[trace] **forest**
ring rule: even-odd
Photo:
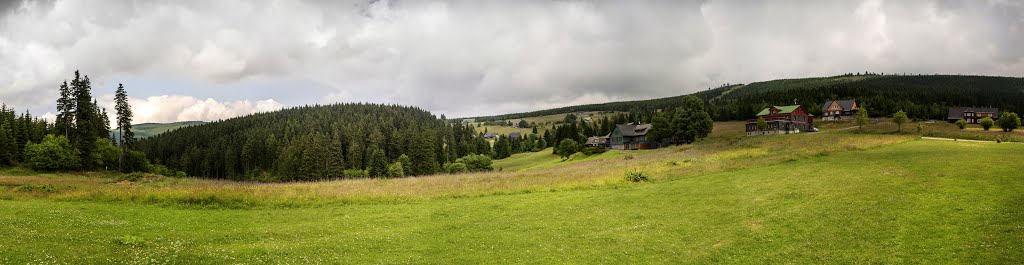
[[[859,105],[866,107],[872,117],[887,116],[903,109],[911,119],[945,119],[949,106],[973,106],[996,107],[1003,111],[1024,113],[1024,78],[956,75],[890,75],[865,72],[818,78],[784,79],[753,83],[745,85],[727,85],[691,94],[704,100],[712,119],[719,121],[751,119],[760,109],[773,105],[802,104],[811,114],[821,115],[820,107],[827,99],[856,99]],[[574,106],[531,112],[481,117],[475,117],[479,121],[504,120],[571,112],[594,111],[620,111],[638,113],[652,113],[658,110],[679,107],[683,95],[657,99]]]

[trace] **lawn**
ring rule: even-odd
[[[262,263],[271,261],[285,263],[621,263],[1008,263],[1024,259],[1024,184],[1021,163],[996,163],[1024,152],[1024,145],[919,140],[865,150],[856,150],[785,161],[772,165],[668,180],[589,189],[460,198],[442,198],[413,202],[387,202],[321,206],[215,210],[87,201],[58,201],[42,198],[6,198],[0,205],[0,263]]]

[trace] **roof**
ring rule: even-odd
[[[608,136],[594,136],[592,137],[588,137],[588,138],[585,144],[592,145],[599,144],[605,142],[607,142]]]
[[[849,100],[832,100],[826,101],[823,105],[821,110],[823,112],[827,111],[828,105],[829,107],[832,103],[833,102],[837,102],[840,107],[844,110],[852,110],[853,106],[855,103],[855,99],[851,99]]]
[[[993,118],[998,120],[999,113],[998,108],[992,108],[970,107],[950,107],[948,114],[947,119],[959,119],[963,118],[963,113],[968,112],[973,112],[977,113],[979,112],[990,113],[994,113]]]
[[[800,105],[791,105],[789,106],[774,106],[774,108],[778,109],[780,114],[785,114],[790,113],[801,107]],[[770,108],[765,108],[756,115],[757,116],[764,116],[769,114],[770,112]]]
[[[507,136],[512,137],[520,137],[521,135],[521,133],[519,132],[512,132]]]
[[[641,136],[646,135],[651,128],[653,128],[651,124],[620,124],[616,125],[616,129],[620,131],[620,133],[624,136],[630,137],[635,136]]]

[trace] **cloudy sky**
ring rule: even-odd
[[[723,84],[866,71],[878,72],[971,74],[1021,76],[1024,71],[1024,6],[1021,1],[877,1],[696,1],[395,1],[232,1],[57,1],[3,2],[0,9],[0,102],[37,115],[55,111],[58,84],[80,70],[93,80],[94,93],[109,109],[116,84],[123,83],[131,96],[137,123],[220,119],[255,112],[316,103],[351,102],[393,103],[419,106],[435,113],[456,117],[527,111],[568,105],[680,95]]]

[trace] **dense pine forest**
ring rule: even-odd
[[[255,114],[207,124],[187,127],[141,140],[138,147],[154,162],[184,171],[189,175],[216,178],[275,181],[310,180],[349,177],[393,177],[434,174],[443,170],[445,164],[472,154],[491,154],[491,146],[470,127],[463,126],[459,123],[450,123],[421,109],[402,106],[367,104],[334,104],[336,105],[298,107],[275,112]]]
[[[871,116],[887,116],[900,110],[905,110],[910,118],[923,119],[944,119],[950,106],[975,106],[996,107],[1003,111],[1024,112],[1024,78],[1014,77],[969,76],[953,75],[886,75],[871,73],[858,73],[829,77],[797,79],[786,79],[752,83],[747,85],[728,85],[692,94],[704,100],[712,119],[719,121],[749,119],[758,111],[769,105],[787,105],[795,102],[804,106],[814,115],[819,115],[821,106],[827,99],[856,99],[858,103],[868,109]],[[582,111],[620,111],[640,113],[650,113],[660,109],[677,108],[682,96],[658,99],[573,106],[547,110],[485,117],[478,117],[477,121],[503,120]]]

